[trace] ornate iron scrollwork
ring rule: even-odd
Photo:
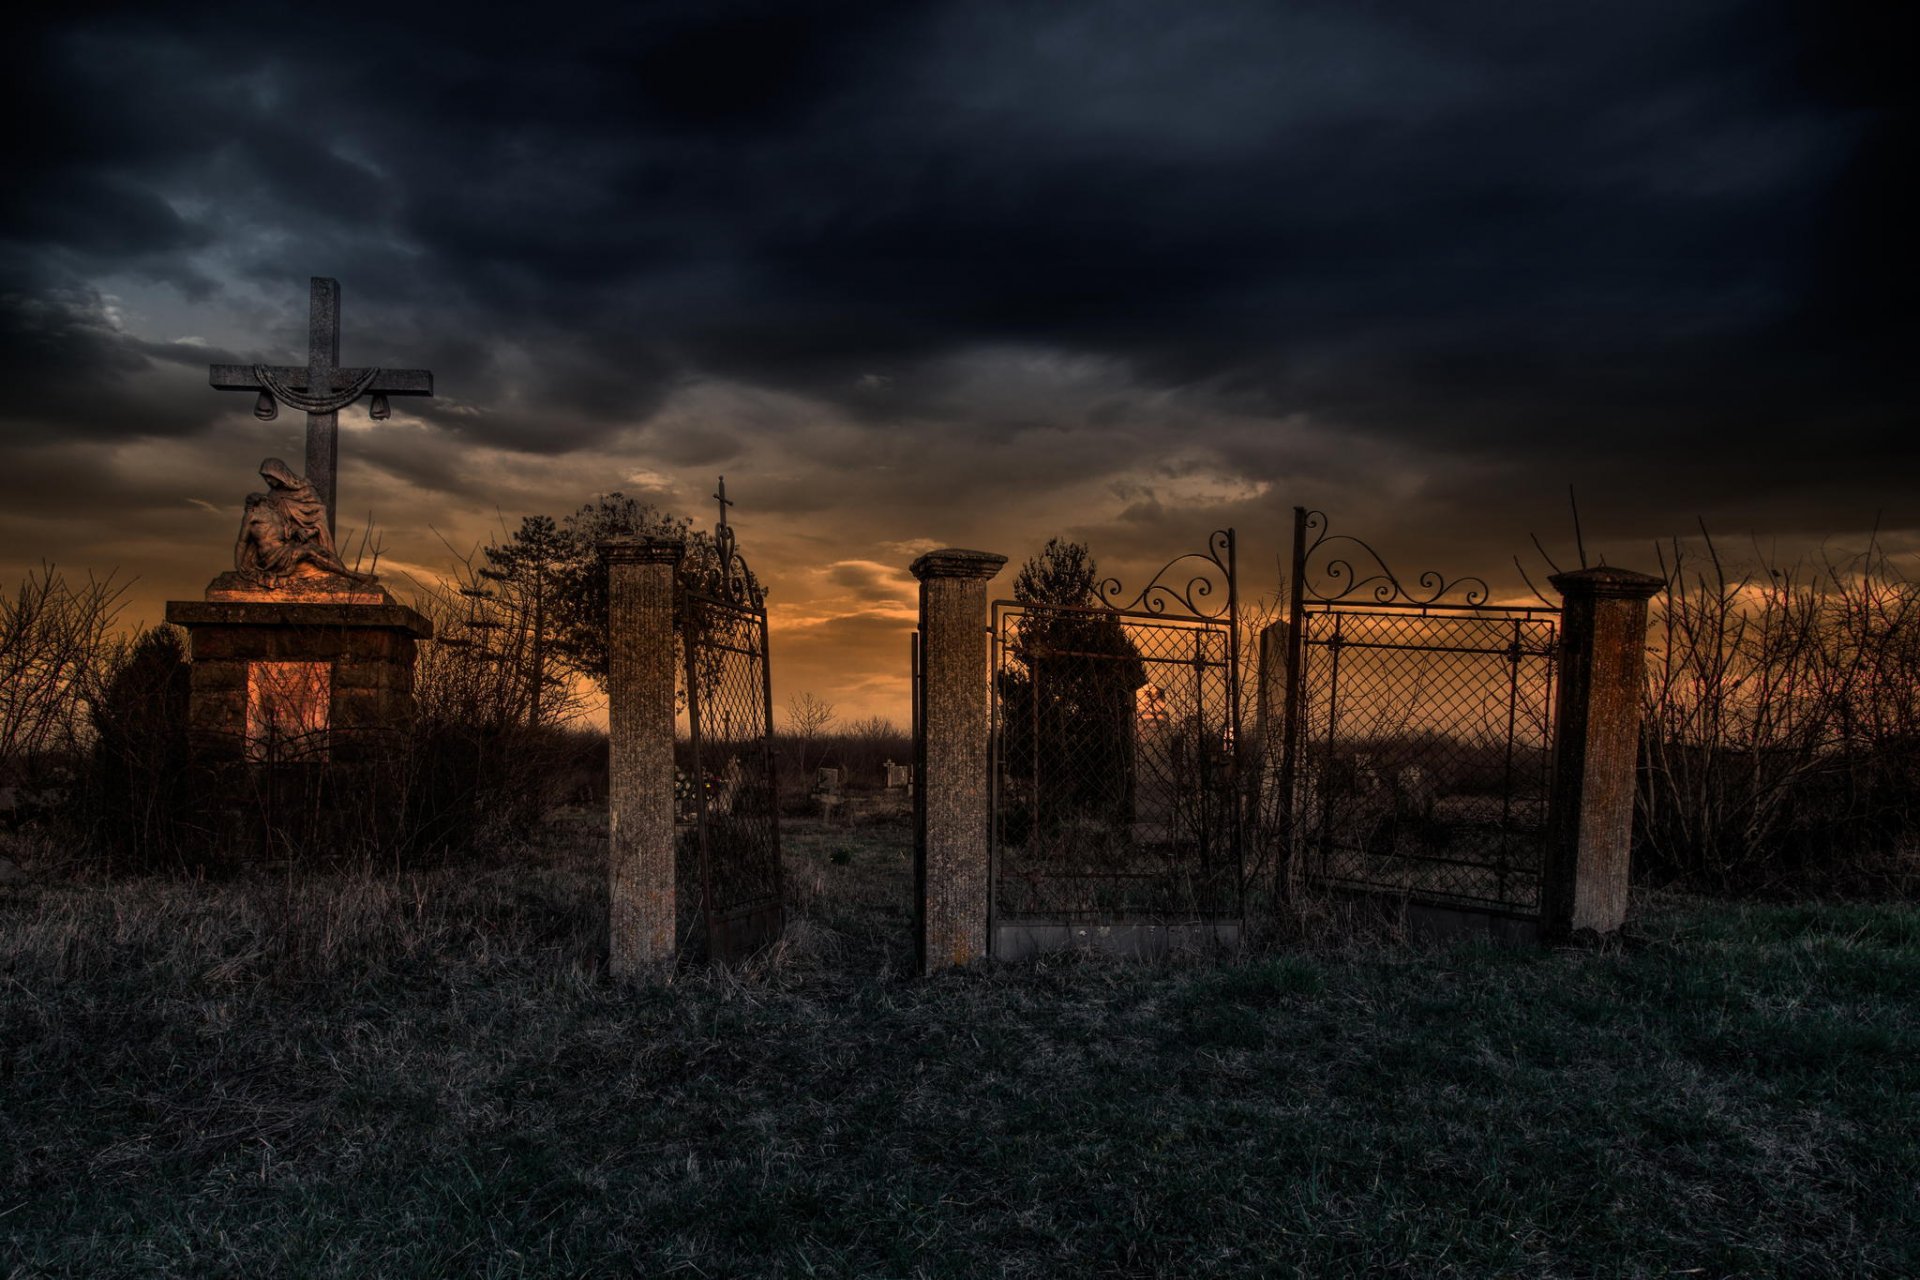
[[[1124,589],[1118,577],[1107,577],[1095,587],[1098,603],[1109,610],[1167,615],[1170,609],[1195,618],[1212,620],[1227,617],[1235,606],[1233,583],[1235,541],[1232,528],[1211,532],[1205,551],[1184,553],[1163,566],[1132,599],[1122,601]],[[1191,575],[1180,585],[1181,574]]]
[[[735,503],[725,496],[724,476],[721,476],[715,497],[719,505],[719,517],[714,530],[715,562],[705,573],[703,586],[705,594],[737,607],[758,611],[764,609],[764,591],[737,547],[736,539],[727,517],[727,509]]]
[[[1486,603],[1491,591],[1487,583],[1476,575],[1450,579],[1436,570],[1425,570],[1416,578],[1417,590],[1409,589],[1374,548],[1356,536],[1331,534],[1326,513],[1314,509],[1306,512],[1306,529],[1314,535],[1298,562],[1303,602],[1333,604],[1359,596],[1370,596],[1369,603],[1429,606],[1452,604],[1476,609]],[[1315,556],[1335,544],[1349,544],[1358,548],[1373,567],[1364,577],[1340,547],[1317,567],[1324,587],[1315,584]],[[1460,594],[1458,601],[1447,601],[1448,595]]]

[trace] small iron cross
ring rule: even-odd
[[[372,417],[383,420],[388,414],[386,397],[394,395],[433,395],[432,373],[426,369],[339,368],[340,289],[337,280],[315,276],[311,278],[309,352],[307,366],[210,365],[210,383],[215,389],[259,392],[256,415],[270,419],[283,398],[292,397],[296,407],[332,405],[307,412],[305,476],[325,501],[329,531],[333,529],[336,506],[337,408],[361,395],[373,395]]]
[[[725,496],[724,476],[720,476],[717,491],[714,495],[710,495],[718,501],[719,511],[718,528],[724,529],[728,527],[727,509],[735,503]]]

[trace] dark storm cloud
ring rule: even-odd
[[[234,359],[234,354],[199,344],[153,342],[123,331],[107,302],[91,289],[15,281],[0,285],[0,378],[10,390],[0,402],[0,421],[10,442],[178,433],[200,426],[206,417],[192,397],[181,394],[184,384],[204,385],[207,363]]]
[[[97,10],[40,27],[8,95],[36,126],[20,134],[4,219],[10,432],[177,436],[246,406],[176,394],[174,347],[116,331],[92,281],[156,280],[231,316],[298,315],[301,277],[322,270],[348,282],[347,358],[433,365],[446,396],[418,411],[458,439],[548,455],[595,445],[649,422],[689,380],[710,376],[803,394],[885,434],[962,430],[981,443],[1040,448],[1026,480],[1162,456],[1206,432],[1216,459],[1257,479],[1283,479],[1302,459],[1249,425],[1303,414],[1372,440],[1579,478],[1648,508],[1710,494],[1868,490],[1915,459],[1911,397],[1898,366],[1913,341],[1913,81],[1900,71],[1912,21],[1850,6],[1657,2],[1609,5],[917,4],[662,4],[447,23],[397,5],[264,16],[255,8]],[[984,349],[1053,350],[1112,362],[1104,391],[1004,404],[963,356]],[[708,466],[747,446],[726,423],[652,437],[667,461]],[[297,357],[299,333],[253,326],[251,356]],[[822,458],[869,459],[887,448],[859,435],[822,441]],[[457,482],[416,450],[396,472],[437,487]],[[788,485],[791,509],[829,501],[802,478]],[[1006,466],[985,446],[970,464],[977,480]],[[1065,425],[1094,437],[1036,437]]]

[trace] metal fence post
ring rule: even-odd
[[[1555,575],[1549,580],[1563,598],[1558,664],[1558,689],[1542,900],[1542,933],[1549,942],[1611,934],[1621,926],[1626,916],[1648,601],[1664,584],[1661,578],[1628,570],[1600,567]]]

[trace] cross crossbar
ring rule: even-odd
[[[332,531],[336,507],[337,407],[359,396],[433,395],[433,379],[428,369],[339,368],[340,289],[337,280],[314,276],[310,281],[309,357],[306,366],[210,365],[209,380],[214,389],[259,392],[262,397],[262,417],[271,418],[278,403],[289,401],[307,413],[306,465],[305,476],[325,503],[327,526]],[[375,402],[374,417],[386,417],[384,399]]]
[[[379,368],[373,382],[366,390],[366,394],[409,395],[434,395],[432,372],[424,369],[395,369]],[[209,365],[210,385],[217,390],[261,391],[267,386],[258,376],[254,365],[217,365]],[[302,391],[312,391],[305,366],[265,366],[270,373],[286,385]],[[368,372],[365,368],[333,369],[325,392],[344,390]]]

